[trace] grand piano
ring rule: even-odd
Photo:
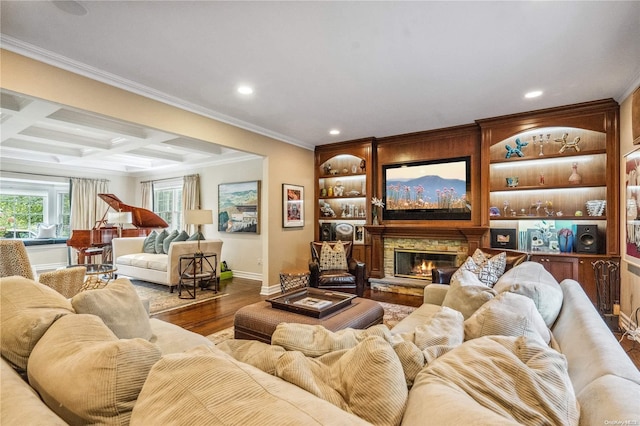
[[[111,240],[118,236],[118,228],[107,224],[105,219],[107,212],[106,211],[101,220],[97,222],[93,229],[87,230],[72,230],[70,238],[67,241],[67,245],[78,251],[78,264],[85,264],[86,258],[98,253],[103,254],[103,263],[107,257],[105,253],[110,251]],[[140,207],[136,207],[125,204],[119,198],[113,194],[98,194],[98,196],[117,212],[131,212],[132,216],[132,221],[135,228],[122,229],[122,237],[135,237],[148,235],[153,229],[160,228],[166,228],[170,225],[160,217],[151,211]]]

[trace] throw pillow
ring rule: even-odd
[[[179,233],[179,234],[173,241],[173,242],[186,241],[188,240],[189,236],[189,234],[185,231],[184,230]]]
[[[197,231],[188,237],[187,241],[191,241],[204,240],[205,238],[202,232]]]
[[[155,243],[155,253],[158,254],[164,254],[163,247],[164,240],[166,239],[169,234],[168,235],[167,229],[163,230],[157,235]]]
[[[496,282],[504,273],[506,265],[506,253],[501,253],[495,256],[489,257],[479,249],[476,249],[473,256],[467,258],[461,267],[456,271],[452,277],[452,280],[461,274],[462,270],[468,270],[476,274],[482,283],[492,288]]]
[[[99,316],[117,337],[121,339],[141,338],[148,340],[153,336],[147,312],[134,287],[127,278],[120,278],[110,282],[106,287],[100,289],[84,291],[72,297],[71,303],[76,312],[80,314],[91,314]]]
[[[345,250],[342,241],[337,241],[333,247],[325,241],[322,245],[320,256],[320,270],[348,270],[348,267]]]
[[[62,316],[74,313],[71,303],[62,295],[50,287],[20,276],[0,277],[0,352],[2,356],[15,366],[26,370],[29,357],[35,345],[50,327],[55,322]]]
[[[465,322],[465,340],[469,340],[484,336],[496,335],[517,337],[521,336],[541,340],[547,345],[551,338],[550,332],[531,299],[515,293],[504,292],[482,306]]]
[[[496,296],[497,292],[483,283],[474,272],[464,269],[460,273],[453,276],[449,288],[443,301],[442,305],[456,310],[462,313],[465,320],[471,316],[477,309]]]
[[[118,339],[97,316],[82,314],[64,316],[54,323],[36,345],[29,359],[28,372],[29,383],[40,395],[45,403],[69,424],[129,424],[131,412],[152,366],[162,357],[160,351],[155,345],[142,339]]]
[[[288,351],[278,359],[276,367],[276,376],[296,385],[373,424],[381,424],[395,425],[400,424],[408,396],[408,389],[400,360],[390,344],[379,336],[369,336],[349,350],[330,353],[314,359],[306,357],[300,352]]]
[[[164,254],[168,254],[170,244],[179,236],[179,232],[176,230],[174,230],[164,239],[163,244],[163,252]]]
[[[55,238],[56,236],[56,225],[48,225],[40,224],[38,228],[38,233],[36,238]]]
[[[155,244],[158,233],[154,230],[146,237],[143,243],[143,251],[144,253],[155,254]]]
[[[523,295],[532,299],[548,327],[552,327],[559,314],[562,307],[563,299],[563,293],[561,287],[552,275],[540,264],[536,262],[525,262],[518,266],[508,271],[501,277],[493,288],[499,293],[507,291]]]

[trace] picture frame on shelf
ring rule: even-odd
[[[230,233],[249,233],[260,234],[260,197],[261,181],[252,181],[218,184],[218,231]]]
[[[638,147],[624,156],[625,178],[625,226],[626,224],[625,248],[626,260],[640,267],[640,147]]]
[[[517,250],[517,233],[516,229],[510,228],[490,228],[491,240],[491,248],[510,249]]]
[[[299,185],[289,184],[282,184],[282,200],[283,204],[282,211],[282,228],[304,228],[304,187]]]

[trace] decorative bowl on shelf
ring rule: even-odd
[[[589,200],[585,203],[587,211],[587,212],[589,216],[602,216],[604,212],[606,205],[606,200]]]

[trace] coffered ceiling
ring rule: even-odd
[[[587,2],[382,2],[78,1],[1,1],[1,47],[143,95],[308,149],[322,144],[371,136],[381,137],[470,123],[478,119],[605,98],[625,99],[640,82],[640,2],[595,1]],[[98,117],[3,92],[1,157],[76,167],[98,161],[115,170],[134,174],[157,167],[172,167],[246,155],[220,147]],[[254,94],[238,94],[238,85],[251,85]],[[541,89],[543,96],[526,100],[524,93]],[[331,128],[342,132],[338,135],[329,135]]]
[[[49,167],[80,170],[87,168],[95,171],[118,172],[130,175],[152,171],[169,171],[243,160],[257,157],[252,155],[198,140],[190,139],[129,123],[113,120],[12,93],[1,91],[0,95],[1,109],[0,122],[2,127],[0,150],[2,163],[37,164]]]

